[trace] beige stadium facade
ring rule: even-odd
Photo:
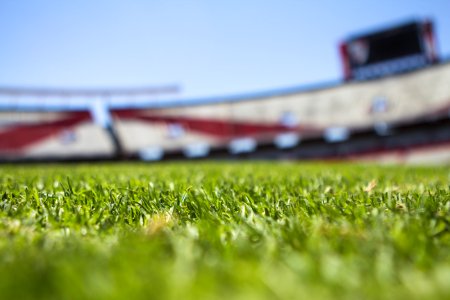
[[[206,156],[215,151],[228,152],[233,157],[232,146],[241,144],[242,152],[257,153],[261,147],[285,139],[288,144],[275,146],[273,151],[290,151],[282,148],[300,149],[309,140],[322,140],[322,147],[328,147],[332,144],[350,142],[355,132],[370,131],[377,127],[384,128],[429,120],[449,118],[450,104],[450,63],[446,62],[411,72],[372,80],[341,83],[309,88],[289,89],[245,96],[190,100],[181,100],[152,103],[139,107],[109,107],[113,130],[121,147],[118,157],[117,146],[111,138],[111,132],[95,122],[89,111],[4,108],[0,111],[0,159],[13,160],[117,158],[127,158],[162,159],[176,152],[189,157]],[[419,147],[413,147],[383,151],[367,151],[336,158],[390,162],[450,162],[450,140],[441,139],[438,143],[421,143]],[[338,138],[326,135],[334,132]]]

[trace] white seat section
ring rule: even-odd
[[[150,147],[139,150],[138,154],[140,159],[146,161],[156,161],[161,160],[164,156],[164,149],[161,147],[156,147]]]
[[[296,146],[300,143],[301,139],[300,135],[296,133],[292,132],[287,132],[289,133],[285,133],[279,134],[275,137],[274,142],[277,148],[281,149],[285,149],[292,148]]]
[[[348,128],[342,127],[331,127],[324,130],[324,138],[327,142],[332,143],[342,142],[348,140],[350,136],[350,133]]]
[[[207,157],[210,152],[210,145],[206,143],[198,142],[200,143],[196,143],[188,145],[183,148],[183,154],[188,158],[194,158]]]
[[[385,122],[378,122],[374,124],[374,129],[377,134],[381,136],[386,136],[390,134],[391,134],[391,129],[389,125]]]
[[[229,144],[228,148],[230,153],[233,154],[238,154],[254,152],[255,151],[257,147],[257,143],[255,139],[246,137],[248,138],[241,138],[232,140]]]

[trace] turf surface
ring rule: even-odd
[[[179,299],[217,298],[226,299],[380,299],[450,299],[450,168],[385,167],[339,164],[221,163],[191,163],[156,164],[132,164],[56,165],[0,166],[0,299],[133,299],[138,298]]]

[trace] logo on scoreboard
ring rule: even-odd
[[[348,46],[348,50],[351,61],[356,64],[361,65],[365,64],[368,60],[369,56],[369,45],[367,41],[360,39],[361,40],[352,41]]]

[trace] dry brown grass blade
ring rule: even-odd
[[[377,183],[375,179],[373,179],[373,181],[372,179],[364,189],[364,191],[368,193],[370,192],[376,187]]]

